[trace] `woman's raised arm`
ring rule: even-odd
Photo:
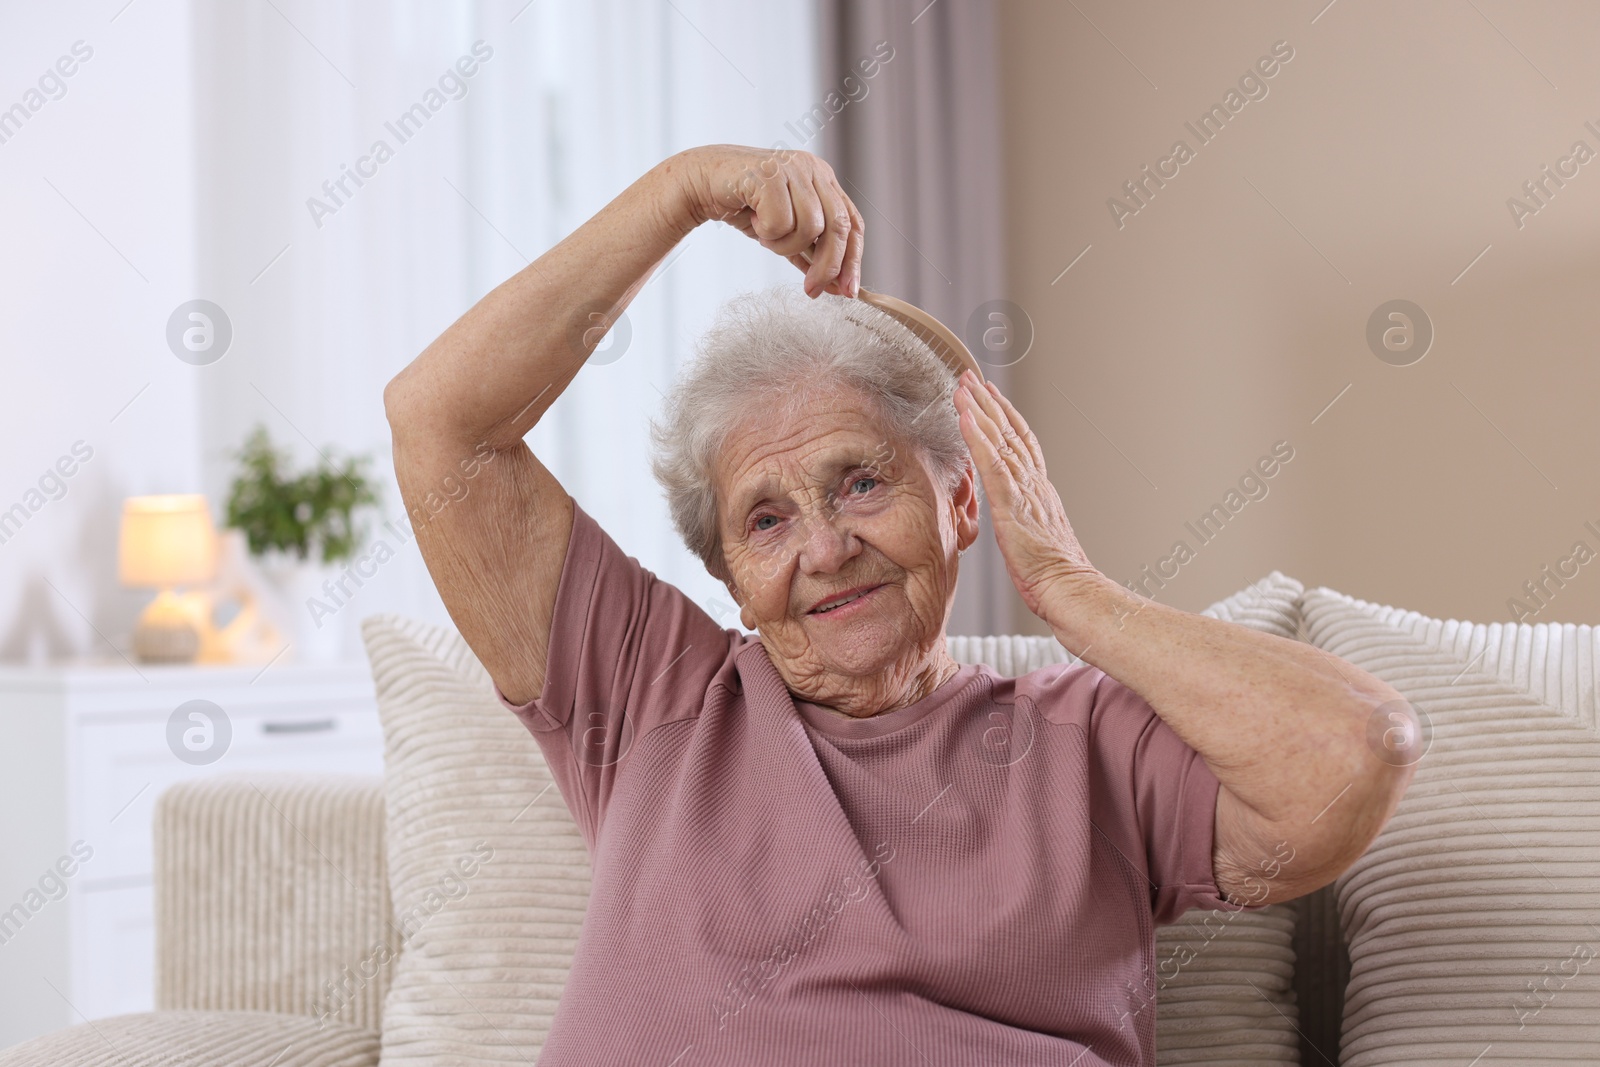
[[[571,528],[572,500],[522,439],[574,378],[592,350],[675,245],[705,220],[727,221],[806,272],[806,291],[854,295],[858,284],[864,227],[827,164],[809,153],[718,145],[682,151],[652,168],[577,230],[481,299],[387,385],[383,398],[392,433],[396,475],[424,560],[456,625],[508,699],[524,704],[542,692],[550,626]]]

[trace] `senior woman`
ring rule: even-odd
[[[1374,713],[1406,707],[1391,687],[1311,646],[1149,602],[1097,572],[1076,540],[1028,423],[997,389],[951,373],[906,329],[856,299],[865,230],[827,163],[810,155],[720,145],[688,150],[658,164],[565,240],[480,300],[385,390],[400,486],[415,515],[442,483],[471,468],[472,489],[417,527],[418,542],[445,604],[509,707],[531,730],[590,849],[594,890],[541,1064],[1154,1064],[1154,928],[1197,906],[1238,911],[1292,898],[1329,883],[1367,847],[1399,802],[1411,767],[1368,748]],[[682,538],[736,601],[752,636],[725,628],[631,557],[578,506],[523,441],[661,260],[697,225],[720,218],[805,271],[804,289],[747,295],[725,308],[655,424],[655,468]],[[1082,661],[1011,678],[951,659],[944,637],[962,553],[979,535],[980,485],[1010,577],[1026,603]]]

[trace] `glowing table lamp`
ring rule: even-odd
[[[176,587],[211,582],[216,572],[217,540],[206,499],[203,495],[165,495],[129,498],[124,502],[119,541],[119,579],[124,586],[154,588],[160,591],[136,620],[133,640],[136,656],[146,662],[192,662],[200,650],[201,640],[210,625],[210,601],[203,592],[177,593]]]

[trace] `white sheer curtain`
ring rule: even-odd
[[[232,450],[257,420],[308,462],[322,446],[373,453],[386,486],[382,519],[400,516],[380,395],[385,382],[478,298],[573,230],[653,164],[679,149],[711,141],[769,145],[787,136],[783,125],[815,104],[815,14],[811,0],[742,4],[729,0],[598,0],[581,4],[517,0],[504,4],[432,3],[321,5],[305,0],[262,0],[241,5],[196,5],[196,165],[200,175],[199,295],[223,305],[234,322],[234,351],[203,371],[200,420],[208,492],[224,497]],[[713,223],[691,236],[627,311],[631,341],[619,357],[608,343],[530,436],[530,443],[585,509],[632,555],[734,626],[725,592],[680,545],[648,468],[648,419],[718,305],[737,290],[800,281],[795,268],[726,226]],[[377,524],[371,535],[400,550],[336,617],[352,642],[358,617],[389,610],[442,620],[445,616],[414,546]],[[417,103],[440,105],[402,142],[390,125]],[[382,162],[362,162],[382,139],[393,153]],[[473,75],[440,82],[462,56]],[[369,174],[360,185],[345,177],[346,168]]]

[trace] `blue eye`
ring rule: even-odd
[[[764,515],[755,520],[754,525],[756,529],[763,530],[770,529],[770,526],[761,526],[760,524],[770,519],[776,522],[778,517],[772,515]]]
[[[864,476],[855,480],[852,484],[851,488],[853,489],[864,482],[870,483],[874,486],[876,485],[877,479],[869,476]]]

